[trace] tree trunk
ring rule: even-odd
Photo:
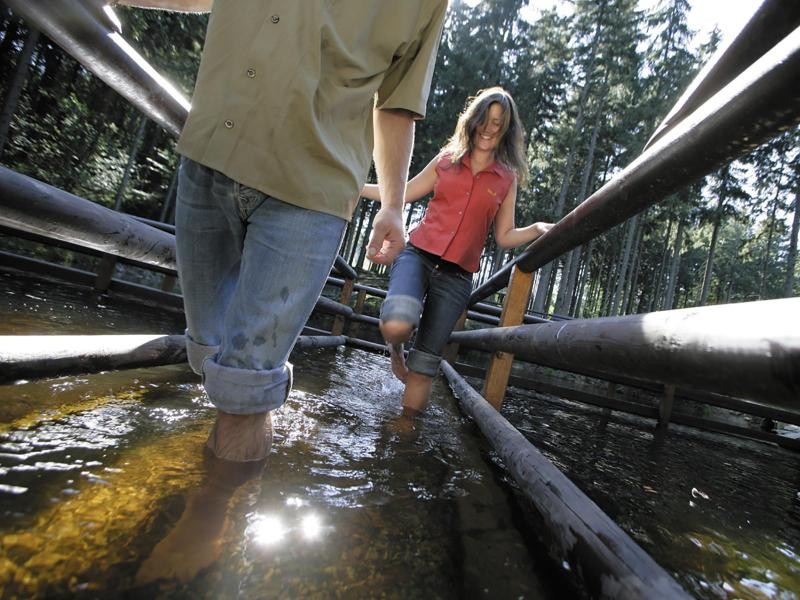
[[[669,246],[674,222],[672,214],[670,216],[666,234],[663,241],[660,264],[654,275],[651,287],[650,295],[647,312],[660,309],[665,292],[664,272],[666,272],[669,259]]]
[[[622,249],[620,264],[617,274],[615,286],[609,309],[609,316],[616,316],[621,308],[620,303],[625,285],[634,240],[637,229],[638,215],[631,218],[628,222],[623,250]]]
[[[349,224],[346,239],[346,251],[344,255],[348,263],[352,265],[355,257],[355,253],[357,245],[357,241],[365,215],[367,211],[367,201],[362,198],[357,205],[354,217]]]
[[[583,269],[581,273],[575,296],[576,297],[573,315],[578,318],[583,318],[584,305],[589,303],[584,301],[584,295],[586,284],[590,275],[592,258],[594,247],[594,239],[589,243],[583,263]],[[591,285],[588,295],[590,298],[595,285]]]
[[[769,221],[767,225],[767,241],[760,272],[758,299],[765,299],[767,295],[767,285],[768,273],[773,242],[776,219],[775,218],[781,189],[780,185],[776,185],[776,191],[770,207]]]
[[[30,29],[18,58],[16,67],[0,113],[0,157],[8,140],[9,129],[22,91],[30,71],[30,62],[39,39],[39,30]]]
[[[179,167],[176,167],[173,172],[164,200],[160,214],[159,220],[166,223],[173,222],[175,200],[176,198]]]
[[[685,221],[680,219],[678,225],[674,246],[671,258],[669,277],[667,284],[667,288],[664,300],[661,308],[665,310],[670,310],[676,307],[674,302],[682,250],[682,244],[685,227]]]
[[[794,275],[797,257],[798,241],[798,232],[800,229],[800,186],[799,186],[795,193],[794,208],[794,213],[790,237],[790,243],[786,263],[786,272],[784,288],[784,297],[788,298],[794,296]]]
[[[578,144],[583,128],[584,114],[591,87],[594,65],[601,34],[605,4],[603,4],[596,24],[587,68],[586,79],[579,98],[576,119],[569,151],[563,173],[562,184],[554,211],[554,217],[557,221],[563,216],[565,204],[576,156]],[[545,313],[545,304],[549,305],[549,292],[552,288],[553,280],[552,261],[540,269],[540,278],[536,291],[533,311]]]
[[[144,138],[148,122],[146,117],[140,116],[137,132],[132,143],[127,164],[121,181],[116,193],[114,204],[114,210],[118,211],[121,209],[130,178],[132,172],[136,162],[141,144]]]
[[[714,220],[711,240],[705,270],[700,299],[697,306],[703,306],[707,303],[709,293],[716,247],[718,240],[722,217],[722,209],[724,202],[724,197],[720,195]]]
[[[364,243],[360,243],[358,249],[358,260],[354,266],[357,268],[363,268],[363,265],[366,258],[367,244],[369,233],[372,228],[372,224],[379,207],[379,203],[373,201],[370,206],[364,236]],[[359,239],[361,238],[360,231],[359,232]]]

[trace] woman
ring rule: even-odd
[[[528,175],[523,143],[524,134],[513,97],[499,86],[481,91],[468,102],[447,145],[422,171],[408,182],[405,201],[412,202],[434,192],[420,224],[410,234],[409,243],[392,265],[388,293],[381,310],[380,329],[390,348],[393,373],[406,384],[403,399],[403,415],[413,416],[425,410],[434,378],[438,371],[442,353],[456,322],[466,307],[471,292],[472,274],[478,270],[480,256],[492,222],[496,244],[505,249],[530,242],[549,230],[552,224],[538,222],[521,228],[515,227],[514,217],[518,183],[524,183]],[[380,202],[377,184],[366,184],[361,192],[364,197]],[[406,365],[402,344],[409,340],[416,325],[418,331]]]

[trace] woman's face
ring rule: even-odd
[[[502,136],[502,132],[504,112],[502,106],[496,102],[491,104],[487,113],[485,120],[479,124],[475,131],[473,139],[473,144],[474,148],[483,151],[494,152],[498,145]]]

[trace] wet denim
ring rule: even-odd
[[[467,305],[472,287],[472,274],[408,244],[392,265],[388,292],[381,309],[381,319],[405,321],[418,328],[407,361],[408,369],[431,377],[437,374],[443,351],[455,325]]]
[[[333,263],[347,222],[338,217],[293,206],[235,182],[221,173],[184,158],[180,167],[176,211],[177,262],[187,321],[187,352],[191,367],[203,377],[203,384],[212,403],[222,411],[235,414],[252,414],[275,409],[283,404],[291,388],[291,368],[288,357],[320,294]]]

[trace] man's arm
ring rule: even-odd
[[[212,9],[213,0],[111,0],[108,4],[117,5],[122,5],[141,8],[146,8],[170,10],[184,12],[208,12]]]
[[[393,109],[374,109],[373,114],[374,136],[374,150],[373,154],[378,181],[381,203],[381,207],[374,220],[372,233],[368,243],[367,256],[371,261],[381,264],[390,264],[405,245],[405,240],[402,213],[414,136],[414,123],[415,115],[409,111]]]

